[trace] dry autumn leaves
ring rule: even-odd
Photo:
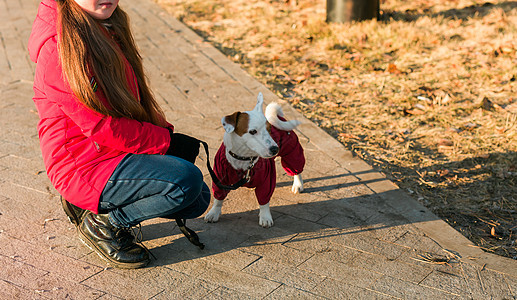
[[[381,19],[350,24],[325,24],[325,1],[209,0],[155,0],[271,89],[356,154],[375,167],[484,250],[517,260],[517,6],[514,1],[441,0],[423,0],[413,1],[391,0],[381,1]]]

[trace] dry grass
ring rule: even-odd
[[[425,0],[411,1],[391,0],[381,1],[381,19],[349,24],[325,24],[325,1],[298,0],[296,4],[272,0],[155,0],[209,41],[263,83],[367,162],[385,173],[402,188],[486,251],[517,259],[517,1]]]

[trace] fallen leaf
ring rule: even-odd
[[[449,130],[447,131],[450,131],[456,133],[460,133],[461,131],[461,129],[452,127],[451,127],[447,129]]]
[[[426,110],[426,107],[421,104],[417,103],[418,104],[415,104],[414,108],[417,109],[424,111]]]
[[[438,142],[438,146],[453,146],[454,144],[454,142],[448,139],[440,139]]]
[[[427,86],[422,86],[417,89],[427,92],[428,93],[429,93],[433,91],[433,89]]]
[[[388,67],[387,71],[392,74],[400,74],[402,73],[397,67],[395,64],[390,63],[388,66]]]
[[[489,111],[490,111],[494,109],[494,105],[493,102],[486,97],[485,96],[482,100],[480,105],[482,109]]]
[[[311,77],[311,73],[308,69],[303,75],[299,76],[297,76],[297,77],[293,79],[298,83],[300,83],[304,81],[309,79]]]
[[[450,172],[449,170],[445,169],[443,170],[439,170],[438,169],[437,174],[441,177],[448,175]]]
[[[343,138],[350,139],[355,139],[359,140],[360,138],[357,136],[352,134],[346,133],[340,133],[339,136]]]
[[[404,109],[404,114],[409,115],[421,115],[425,113],[424,111],[418,108],[415,107],[411,109]]]
[[[322,105],[324,105],[331,108],[336,108],[340,106],[336,103],[331,101],[326,101],[322,103],[324,104]]]
[[[464,130],[470,131],[474,129],[479,127],[479,125],[475,123],[469,122],[468,123],[464,125],[461,129]]]
[[[418,101],[419,100],[431,102],[431,101],[432,100],[427,97],[421,96],[417,96]]]

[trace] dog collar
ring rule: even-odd
[[[229,152],[230,156],[231,156],[236,159],[238,160],[245,161],[252,161],[258,158],[257,156],[253,157],[246,157],[240,156],[230,151]]]

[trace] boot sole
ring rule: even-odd
[[[150,259],[141,262],[131,263],[125,263],[116,261],[112,259],[108,256],[103,253],[94,243],[90,241],[82,231],[78,225],[77,227],[78,235],[81,242],[87,246],[91,250],[96,253],[99,257],[108,263],[108,264],[118,268],[127,269],[135,269],[147,266],[150,261]]]

